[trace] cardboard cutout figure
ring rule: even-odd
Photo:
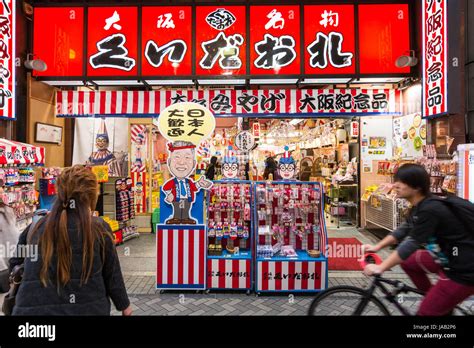
[[[228,146],[227,154],[224,158],[222,166],[222,173],[226,180],[227,179],[237,179],[238,177],[239,166],[237,157],[236,157],[232,146]]]
[[[285,151],[283,155],[280,159],[278,165],[278,169],[280,177],[284,180],[290,180],[294,179],[295,174],[296,170],[296,163],[292,156],[290,155],[288,146],[285,146]]]
[[[196,182],[189,177],[194,171],[197,164],[195,150],[196,146],[193,143],[185,141],[176,141],[172,143],[168,143],[169,157],[168,162],[168,166],[173,178],[167,181],[162,188],[166,195],[165,202],[173,206],[173,215],[166,220],[166,224],[188,224],[195,225],[197,222],[190,214],[195,199],[196,193],[202,189],[207,190],[211,188],[213,183],[203,176]]]
[[[103,120],[102,118],[99,130],[96,136],[96,140],[95,145],[98,150],[92,153],[88,160],[88,163],[94,165],[104,165],[110,163],[116,159],[113,153],[108,149],[109,145],[109,138],[104,118]]]

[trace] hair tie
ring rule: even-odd
[[[66,200],[65,203],[64,201],[62,205],[63,209],[67,209],[67,207],[68,205]]]

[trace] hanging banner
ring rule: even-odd
[[[422,21],[423,27],[423,93],[423,117],[436,116],[448,113],[447,92],[448,94],[447,83],[447,7],[447,0],[423,0],[423,17]]]
[[[226,116],[231,117],[245,115],[264,117],[266,113],[273,118],[276,114],[295,114],[295,116],[340,116],[346,114],[362,116],[384,114],[401,115],[402,105],[401,91],[391,89],[306,89],[296,90],[283,89],[279,90],[225,90],[183,91],[179,90],[167,91],[103,91],[99,92],[61,91],[57,92],[57,117],[88,117],[93,116],[108,117],[156,117],[158,111],[177,103],[192,101],[208,109],[217,116]]]
[[[0,165],[7,165],[30,164],[44,164],[45,156],[45,151],[44,147],[35,146],[18,142],[0,138]]]
[[[146,125],[139,124],[131,125],[130,131],[131,147],[131,172],[146,172],[147,163],[148,155],[148,134]]]
[[[0,18],[0,118],[11,119],[9,120],[16,119],[15,108],[15,64],[14,66],[15,54],[15,1],[2,1],[0,4],[1,13]]]

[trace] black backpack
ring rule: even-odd
[[[462,224],[467,232],[474,236],[474,204],[469,201],[453,195],[451,195],[444,198],[438,197],[438,200],[442,201]]]

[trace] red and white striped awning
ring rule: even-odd
[[[360,116],[385,114],[400,115],[403,109],[401,91],[392,89],[275,89],[273,90],[177,90],[155,91],[59,91],[56,95],[56,115],[62,117],[155,117],[165,108],[178,102],[194,102],[199,103],[208,108],[217,116],[223,117],[240,116],[271,117],[279,114],[293,117],[304,117],[356,115]]]
[[[44,147],[37,146],[0,138],[0,165],[18,165],[25,164],[40,165],[44,164],[45,155],[45,151]]]

